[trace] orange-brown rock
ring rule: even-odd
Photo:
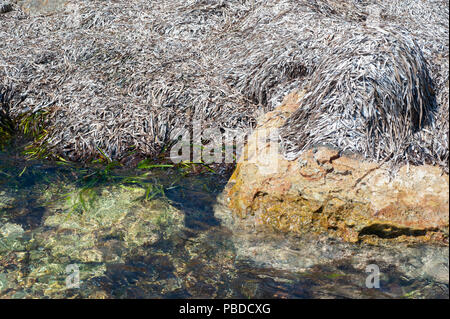
[[[340,151],[324,147],[320,147],[306,151],[295,160],[288,161],[278,151],[267,152],[269,146],[260,143],[260,138],[252,136],[246,146],[246,151],[240,161],[226,188],[229,206],[236,215],[243,218],[253,215],[252,219],[281,231],[298,233],[315,232],[326,232],[352,242],[361,240],[371,242],[382,240],[448,243],[449,207],[449,176],[443,173],[440,168],[426,165],[420,166],[405,165],[394,173],[386,164],[373,162],[349,155],[342,155]],[[298,91],[289,94],[280,107],[264,115],[254,135],[261,131],[278,128],[283,124],[288,115],[296,109],[302,93]]]

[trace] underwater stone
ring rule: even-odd
[[[8,278],[8,274],[4,273],[0,273],[0,293],[1,293],[11,287],[11,285]]]
[[[357,242],[361,240],[373,243],[383,240],[392,241],[431,242],[448,244],[449,206],[449,176],[438,167],[429,165],[415,166],[402,166],[393,177],[390,165],[381,162],[369,161],[354,155],[342,155],[337,151],[322,147],[318,147],[307,150],[291,161],[286,159],[278,152],[267,152],[268,145],[255,145],[256,139],[250,138],[246,147],[250,154],[239,162],[234,173],[230,179],[224,193],[228,200],[228,205],[233,214],[242,218],[241,223],[258,223],[283,232],[296,234],[315,233],[325,233],[336,236],[350,242]],[[301,92],[294,92],[288,96],[280,107],[265,115],[257,129],[273,129],[281,126],[289,111],[297,109]],[[265,163],[270,163],[270,168],[276,168],[268,172]]]
[[[27,296],[34,295],[54,297],[64,296],[66,290],[65,283],[67,264],[78,264],[80,271],[80,281],[85,282],[105,275],[108,263],[123,263],[136,254],[147,252],[145,246],[153,244],[162,238],[169,239],[173,236],[177,237],[179,232],[184,226],[184,215],[169,204],[166,199],[160,198],[147,201],[143,200],[144,190],[138,187],[104,187],[99,191],[95,200],[80,211],[73,210],[73,205],[77,204],[78,189],[72,188],[72,198],[66,201],[54,202],[48,209],[49,211],[41,227],[32,230],[31,240],[21,237],[25,232],[20,225],[9,223],[0,226],[0,262],[7,261],[17,265],[15,271],[8,275],[13,281],[6,282],[7,277],[1,277],[3,287],[14,288],[6,294],[15,299],[15,289],[27,289]],[[66,187],[61,187],[66,191]]]
[[[21,236],[24,232],[23,228],[19,225],[10,223],[7,223],[0,228],[0,235],[1,235],[6,238],[11,239],[15,239]]]

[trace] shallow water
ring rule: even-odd
[[[341,256],[344,250],[370,251],[370,247],[347,248],[326,240],[320,247],[313,242],[305,243],[290,255],[283,252],[290,250],[282,234],[273,238],[268,234],[262,234],[264,240],[236,233],[216,212],[217,196],[222,191],[226,181],[216,174],[186,175],[178,171],[157,169],[141,179],[124,179],[144,172],[119,170],[101,175],[102,170],[38,161],[30,162],[13,153],[0,152],[0,298],[7,298],[444,298],[448,298],[448,248],[419,247],[410,253],[423,256],[403,255],[405,267],[391,264],[381,257],[379,264],[381,270],[380,289],[366,288],[367,275],[363,266],[377,258],[367,257],[358,264],[353,260]],[[265,247],[271,243],[271,251],[252,256],[251,246]],[[427,263],[419,260],[431,260],[434,268],[430,275],[422,275]],[[315,258],[313,251],[329,250],[328,259]],[[307,265],[302,259],[305,254],[311,255]],[[104,180],[95,180],[99,176],[109,176]],[[284,267],[285,263],[302,266]],[[441,273],[447,269],[447,277]],[[293,239],[297,244],[301,239]]]

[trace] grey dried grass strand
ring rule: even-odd
[[[286,157],[295,158],[300,152],[313,146],[322,144],[331,145],[343,150],[361,154],[368,158],[379,160],[394,154],[393,159],[397,161],[404,160],[410,143],[414,137],[414,133],[432,122],[437,105],[431,90],[433,84],[427,70],[427,66],[419,48],[407,34],[384,29],[355,26],[348,28],[336,36],[332,45],[334,49],[329,56],[323,60],[311,78],[306,88],[308,92],[301,102],[298,110],[288,119],[281,132]]]

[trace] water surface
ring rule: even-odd
[[[226,180],[215,174],[189,175],[177,170],[155,169],[150,171],[118,169],[106,172],[103,168],[86,167],[41,161],[27,161],[15,152],[0,152],[0,298],[400,298],[448,298],[448,281],[419,275],[415,278],[386,263],[382,265],[381,289],[366,288],[367,273],[353,261],[342,258],[331,258],[326,264],[320,261],[303,269],[286,269],[269,260],[273,254],[256,258],[242,253],[248,243],[237,238],[233,230],[226,226],[215,212],[216,199],[225,186]],[[79,269],[79,286],[72,287],[74,275],[73,269]],[[445,266],[446,256],[437,255]]]

